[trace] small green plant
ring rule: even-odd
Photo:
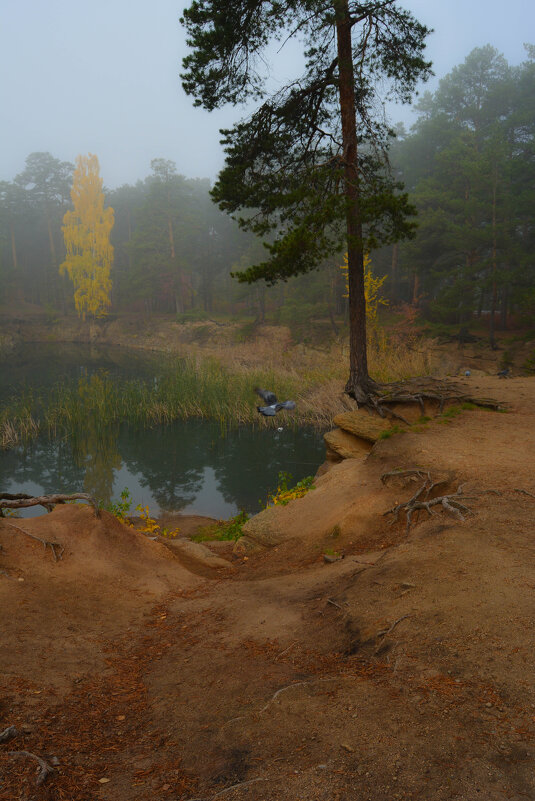
[[[527,373],[531,374],[535,374],[535,349],[526,359],[523,364],[523,368]]]
[[[13,518],[19,518],[21,517],[20,512],[16,509],[4,508],[0,510],[0,518],[4,517]]]
[[[176,537],[179,533],[179,529],[168,530],[167,528],[161,528],[158,522],[150,516],[148,506],[138,504],[135,508],[141,519],[141,524],[136,526],[136,530],[142,533],[150,535],[156,534],[171,538]],[[104,508],[122,523],[128,526],[135,526],[131,518],[131,511],[132,499],[129,491],[126,487],[121,493],[119,502],[111,502]]]
[[[379,440],[385,440],[391,437],[396,434],[404,433],[404,429],[402,429],[399,425],[395,425],[388,429],[387,429],[380,433]]]
[[[178,528],[171,530],[166,528],[162,528],[156,520],[150,516],[148,506],[143,506],[139,503],[136,508],[140,515],[141,519],[141,525],[136,528],[144,534],[150,535],[154,534],[163,536],[169,538],[175,538],[180,533]]]
[[[292,475],[282,470],[278,475],[278,484],[276,492],[268,496],[267,508],[278,505],[286,505],[292,500],[303,497],[310,490],[315,488],[313,476],[308,476],[296,483],[294,487],[289,486],[292,480]]]
[[[451,406],[444,411],[441,416],[445,420],[451,421],[454,418],[461,414],[462,410],[460,406]]]
[[[191,539],[198,542],[213,540],[228,541],[235,541],[243,536],[242,528],[249,518],[248,514],[242,510],[235,516],[226,521],[220,521],[216,524],[204,527],[195,535]]]
[[[128,522],[127,519],[130,513],[132,501],[131,495],[128,489],[126,487],[121,493],[119,502],[111,502],[104,508],[122,522]]]

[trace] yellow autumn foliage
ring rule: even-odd
[[[60,268],[61,275],[67,272],[74,285],[74,299],[77,312],[84,319],[87,314],[97,317],[104,315],[111,302],[110,296],[112,284],[110,276],[113,257],[113,248],[110,242],[110,233],[114,224],[114,210],[110,207],[104,208],[103,182],[99,174],[99,162],[95,155],[77,156],[71,195],[74,209],[65,214],[63,220],[63,230],[66,252],[66,257]]]
[[[378,306],[383,305],[388,305],[388,301],[379,295],[379,291],[387,277],[386,275],[380,278],[373,275],[371,268],[371,259],[369,254],[364,254],[364,281],[366,308],[366,315],[367,321],[370,325],[375,326],[377,321]],[[346,295],[343,297],[348,297],[349,288],[348,285],[348,259],[347,254],[344,257],[344,264],[339,267],[344,273],[346,288]]]

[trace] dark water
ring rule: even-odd
[[[169,362],[169,357],[164,354],[157,356],[150,353],[131,350],[119,347],[103,347],[73,343],[27,343],[19,346],[1,358],[0,367],[0,404],[7,403],[15,396],[29,388],[43,390],[57,383],[77,379],[103,371],[115,378],[131,379],[138,378],[147,379],[159,375]]]
[[[88,420],[87,429],[75,439],[50,441],[44,437],[26,446],[0,452],[0,492],[25,492],[33,494],[82,491],[89,492],[106,504],[117,499],[125,488],[130,492],[133,510],[138,503],[147,506],[153,515],[161,510],[194,513],[228,519],[242,509],[253,514],[260,510],[269,492],[276,490],[279,471],[290,473],[295,481],[314,474],[324,458],[324,446],[321,433],[308,429],[240,427],[223,431],[219,424],[207,421],[181,421],[148,429],[135,429],[126,425],[103,428]],[[9,390],[4,383],[1,391],[10,395],[23,385],[44,388],[56,382],[104,369],[119,379],[137,377],[150,378],[158,375],[162,361],[122,349],[96,351],[84,346],[63,347],[50,345],[33,349],[27,346],[20,351],[15,370],[6,369],[6,363],[0,365],[2,374],[9,377]],[[24,514],[42,514],[43,510],[38,507]]]

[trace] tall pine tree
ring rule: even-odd
[[[428,30],[393,0],[316,2],[311,0],[266,3],[259,0],[194,0],[183,16],[192,52],[184,59],[183,86],[207,110],[253,98],[264,101],[249,119],[223,132],[227,163],[211,193],[222,209],[237,215],[241,226],[269,239],[267,259],[237,275],[239,280],[251,283],[263,278],[268,284],[315,268],[335,252],[347,250],[350,321],[350,373],[345,392],[364,403],[376,386],[367,373],[363,253],[411,234],[413,226],[408,218],[413,210],[388,171],[386,152],[391,132],[384,119],[379,87],[388,87],[388,96],[408,102],[419,79],[428,77],[431,65],[422,58]],[[292,38],[305,42],[305,75],[268,97],[264,77],[256,70],[270,41]]]

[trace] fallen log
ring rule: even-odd
[[[78,500],[82,500],[92,505],[96,516],[100,516],[100,510],[97,501],[90,495],[86,493],[75,493],[70,495],[57,493],[41,496],[33,496],[23,493],[11,494],[3,492],[0,496],[0,516],[3,516],[3,509],[15,509],[41,505],[50,512],[55,505],[62,504]]]

